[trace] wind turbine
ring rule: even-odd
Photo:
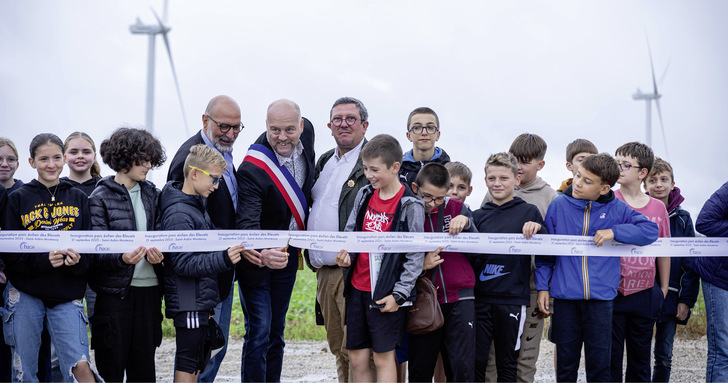
[[[648,146],[652,147],[651,105],[652,101],[654,100],[657,110],[665,149],[665,157],[669,158],[665,133],[659,99],[663,96],[658,90],[657,82],[655,77],[655,73],[649,40],[647,40],[648,50],[650,60],[652,79],[653,90],[652,93],[644,93],[638,88],[636,92],[632,96],[634,100],[644,100],[646,108],[646,126],[645,141]],[[662,82],[669,66],[669,61],[661,80]]]
[[[132,34],[143,34],[148,35],[148,54],[147,79],[145,126],[151,133],[153,130],[154,98],[155,62],[155,51],[156,35],[161,34],[163,38],[170,62],[173,77],[175,84],[185,129],[186,135],[190,135],[185,113],[182,96],[174,65],[167,33],[172,29],[167,25],[167,0],[164,0],[163,19],[158,16],[154,9],[149,7],[157,20],[157,24],[143,24],[138,17],[135,24],[130,25],[129,29]]]

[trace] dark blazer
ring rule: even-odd
[[[220,181],[218,189],[211,193],[207,200],[207,211],[211,218],[213,225],[218,229],[235,229],[235,209],[229,191],[228,187],[223,177]],[[175,181],[184,182],[184,172],[183,174],[184,163],[191,147],[198,144],[206,144],[201,136],[202,130],[197,133],[184,142],[175,155],[168,170],[167,181]],[[232,172],[235,173],[234,167]]]
[[[236,214],[235,209],[228,187],[224,178],[222,178],[219,183],[218,189],[211,193],[207,199],[206,209],[215,229],[235,229]],[[191,147],[198,144],[205,144],[202,136],[203,132],[201,130],[184,142],[175,155],[168,170],[167,181],[175,181],[184,182],[184,172],[183,174],[184,163]],[[218,276],[218,281],[220,284],[220,292],[221,300],[225,300],[232,286],[233,280],[233,269]],[[231,170],[235,173],[235,167]]]
[[[250,163],[243,162],[238,168],[236,175],[238,183],[238,204],[236,228],[240,230],[288,230],[292,213],[279,190],[265,171]],[[300,139],[304,149],[302,154],[306,163],[306,178],[302,190],[309,207],[312,203],[311,194],[314,177],[314,163],[315,159],[314,146],[315,135],[314,128],[310,121],[304,118],[304,129]],[[252,264],[243,258],[237,265],[237,270],[239,283],[243,283],[249,286],[255,286],[264,278],[270,270],[266,267],[261,268]],[[272,150],[264,131],[255,142]],[[289,258],[297,255],[298,249],[289,246]]]

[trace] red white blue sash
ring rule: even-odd
[[[248,162],[265,171],[274,183],[285,200],[295,219],[299,229],[304,230],[304,225],[306,214],[308,210],[306,199],[301,189],[296,182],[294,177],[285,166],[280,165],[274,152],[270,149],[263,145],[257,144],[252,144],[242,162]]]

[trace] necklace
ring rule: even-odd
[[[58,187],[59,184],[58,183],[51,194],[50,188],[47,187],[47,190],[51,196],[51,201],[54,202],[55,202],[55,195],[57,191]]]

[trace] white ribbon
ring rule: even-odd
[[[579,256],[628,256],[641,257],[728,256],[728,238],[685,237],[677,238],[661,238],[652,244],[644,247],[608,241],[601,247],[596,246],[591,236],[536,235],[531,239],[526,239],[520,234],[464,233],[454,236],[443,233],[400,233],[301,231],[266,231],[212,230],[205,231],[0,231],[0,252],[13,253],[36,253],[71,248],[81,253],[126,253],[139,246],[156,247],[162,251],[185,252],[219,251],[234,245],[243,244],[248,248],[256,249],[282,247],[289,243],[293,247],[337,252],[342,249],[352,252],[409,252],[432,251],[440,247],[445,251],[468,253]]]

